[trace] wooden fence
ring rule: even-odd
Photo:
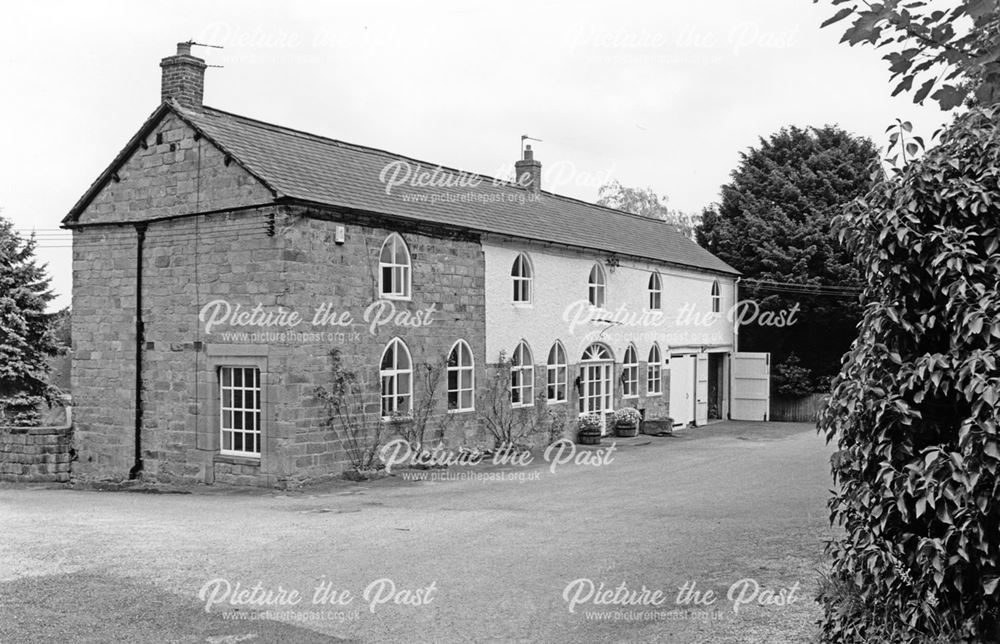
[[[815,393],[806,396],[793,398],[787,397],[772,396],[770,404],[770,420],[782,422],[815,422],[828,394]]]

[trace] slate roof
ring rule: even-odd
[[[538,200],[526,200],[526,189],[473,173],[467,173],[406,157],[286,128],[207,107],[192,109],[171,102],[166,105],[230,156],[274,192],[276,197],[360,210],[474,230],[650,259],[714,272],[737,275],[737,271],[666,223],[543,191]],[[389,195],[379,173],[394,160],[456,180],[479,177],[478,185],[414,187],[408,184],[394,187]],[[430,195],[445,196],[448,200],[430,203]],[[81,211],[86,195],[73,211]],[[156,111],[149,121],[159,121]]]

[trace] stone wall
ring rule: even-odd
[[[138,221],[161,217],[224,210],[271,202],[274,195],[256,179],[203,137],[197,136],[195,131],[175,114],[169,113],[163,119],[132,154],[80,215],[79,222],[85,224]]]
[[[71,412],[67,409],[67,422],[61,426],[33,427],[0,427],[0,481],[37,482],[68,482],[70,478],[72,455],[72,426],[69,420]]]
[[[461,338],[473,348],[478,383],[485,375],[485,331],[482,250],[477,240],[398,223],[277,206],[150,223],[145,237],[143,271],[143,479],[163,482],[285,486],[336,475],[350,465],[341,434],[326,425],[326,410],[315,389],[331,386],[331,350],[339,350],[344,366],[364,379],[373,410],[378,414],[378,364],[387,343],[396,336],[408,346],[415,368],[415,406],[426,395],[425,366],[442,369],[450,347]],[[79,477],[123,480],[134,463],[135,229],[110,224],[75,232],[74,344],[73,388],[77,405]],[[263,415],[262,453],[259,459],[223,456],[220,452],[217,370],[223,366],[256,366],[261,371]],[[411,252],[413,295],[410,301],[379,301],[376,268],[382,243],[392,231],[402,235]],[[442,374],[436,393],[428,438],[456,444],[481,442],[476,412],[449,413],[446,408],[446,374]],[[262,313],[297,312],[304,320],[295,327],[223,324],[205,327],[217,307],[250,311],[259,306]],[[316,311],[324,307],[336,317],[351,316],[347,325],[313,324]],[[335,241],[337,226],[345,226],[345,243]]]

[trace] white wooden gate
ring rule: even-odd
[[[707,353],[699,353],[697,356],[695,383],[696,397],[695,420],[697,426],[704,426],[708,421],[708,411],[709,403],[708,399],[709,383],[709,357]]]
[[[684,426],[695,420],[695,355],[672,355],[670,361],[670,414],[675,426]]]
[[[735,420],[767,421],[769,416],[770,378],[770,353],[734,353],[732,359],[730,390],[731,394],[730,419]]]

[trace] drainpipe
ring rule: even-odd
[[[735,361],[735,357],[738,352],[739,324],[739,284],[742,278],[739,275],[734,282],[734,304],[731,310],[733,314],[733,330],[734,334],[733,343],[733,354],[729,361],[728,405],[727,415],[730,420],[732,419],[731,410],[732,412],[733,390],[733,369]]]
[[[143,468],[143,464],[141,448],[141,436],[143,417],[143,406],[142,402],[143,386],[143,378],[142,374],[143,360],[144,323],[142,313],[143,250],[147,226],[146,222],[136,223],[137,240],[135,316],[135,404],[134,447],[134,464],[129,473],[129,480],[135,480],[139,476]]]
[[[734,342],[733,351],[734,353],[738,352],[739,322],[739,312],[738,308],[739,302],[739,284],[742,278],[741,277],[737,277],[734,284],[734,291],[733,320]]]

